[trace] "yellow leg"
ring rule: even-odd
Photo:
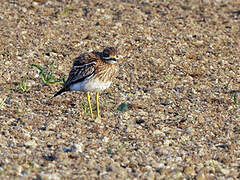
[[[93,118],[93,113],[91,103],[90,93],[88,92],[87,91],[87,96],[89,107],[89,108],[91,115],[92,120]]]
[[[99,92],[96,93],[96,98],[97,112],[97,116],[100,117],[100,113],[99,104]]]

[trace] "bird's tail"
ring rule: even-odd
[[[66,91],[68,91],[65,87],[61,89],[56,93],[55,94],[53,97],[53,98],[61,94]]]

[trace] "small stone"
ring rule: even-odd
[[[22,169],[22,167],[18,165],[17,165],[13,167],[13,170],[19,175],[21,175]]]
[[[194,175],[195,174],[195,170],[191,167],[187,167],[184,169],[184,173],[187,175]]]
[[[53,123],[49,123],[47,128],[50,130],[52,130],[56,129],[57,124]]]
[[[187,129],[186,127],[186,133],[191,134],[195,133],[194,132],[194,129],[192,127],[188,127]]]
[[[166,105],[170,105],[172,102],[172,100],[168,98],[169,99],[166,99],[165,103]]]
[[[103,140],[106,144],[107,143],[109,142],[109,138],[108,137],[104,137]]]
[[[223,173],[225,175],[229,175],[230,174],[230,170],[221,168],[220,170],[222,174]]]
[[[58,174],[47,174],[41,173],[41,175],[40,175],[42,179],[55,180],[60,180],[60,178]]]
[[[23,144],[27,147],[31,147],[35,148],[37,145],[37,143],[33,140],[31,140],[26,142]]]
[[[151,171],[146,175],[148,176],[147,179],[150,180],[154,180],[155,178],[154,172],[152,171]]]
[[[27,80],[27,84],[26,82],[27,87],[30,87],[36,85],[36,81],[32,80]]]
[[[84,146],[81,142],[80,144],[73,144],[72,149],[76,152],[80,152],[81,154],[84,150]]]
[[[199,40],[195,42],[195,45],[200,46],[204,44],[204,41],[203,40]]]
[[[170,140],[166,140],[164,141],[164,145],[170,146],[168,145],[171,144],[173,142]]]
[[[177,157],[176,160],[177,161],[182,161],[182,158],[181,157]]]
[[[157,131],[156,129],[153,133],[154,135],[158,135],[161,134],[161,131],[157,129]]]
[[[198,164],[196,169],[199,170],[203,168],[204,166],[204,164],[202,163],[200,163]]]
[[[63,151],[66,152],[72,152],[72,148],[68,147],[64,147],[66,146],[62,147]]]
[[[162,88],[156,88],[154,90],[153,88],[153,92],[157,95],[160,95],[162,92]]]
[[[66,138],[70,136],[69,135],[67,132],[61,132],[61,136],[62,138]]]
[[[163,169],[162,168],[160,172],[163,176],[164,175],[170,174],[170,170],[171,172],[170,168],[164,168]]]
[[[22,10],[25,14],[27,12],[27,8],[23,7]]]
[[[156,162],[152,163],[152,166],[157,169],[160,169],[165,167],[164,163],[159,163]]]
[[[196,175],[196,180],[207,180],[207,179],[203,171],[199,172],[197,176]]]
[[[174,179],[181,179],[182,177],[183,176],[181,171],[176,171],[176,172],[173,176]]]
[[[184,176],[183,175],[181,171],[177,169],[173,169],[168,175],[169,178],[172,179],[180,179]]]
[[[95,120],[95,122],[101,124],[102,122],[102,121],[101,117],[97,117]]]

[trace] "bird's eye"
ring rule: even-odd
[[[103,53],[104,57],[109,57],[110,54],[109,51],[105,50]]]

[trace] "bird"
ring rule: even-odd
[[[87,93],[87,98],[90,112],[92,120],[94,118],[92,109],[90,93],[95,91],[96,93],[97,117],[101,118],[100,114],[99,103],[99,93],[110,87],[113,80],[116,76],[119,70],[119,65],[117,53],[117,49],[113,47],[105,47],[102,52],[94,51],[87,53],[82,54],[78,57],[74,59],[73,65],[68,77],[63,86],[53,97],[55,97],[65,92],[70,91],[83,91]]]

